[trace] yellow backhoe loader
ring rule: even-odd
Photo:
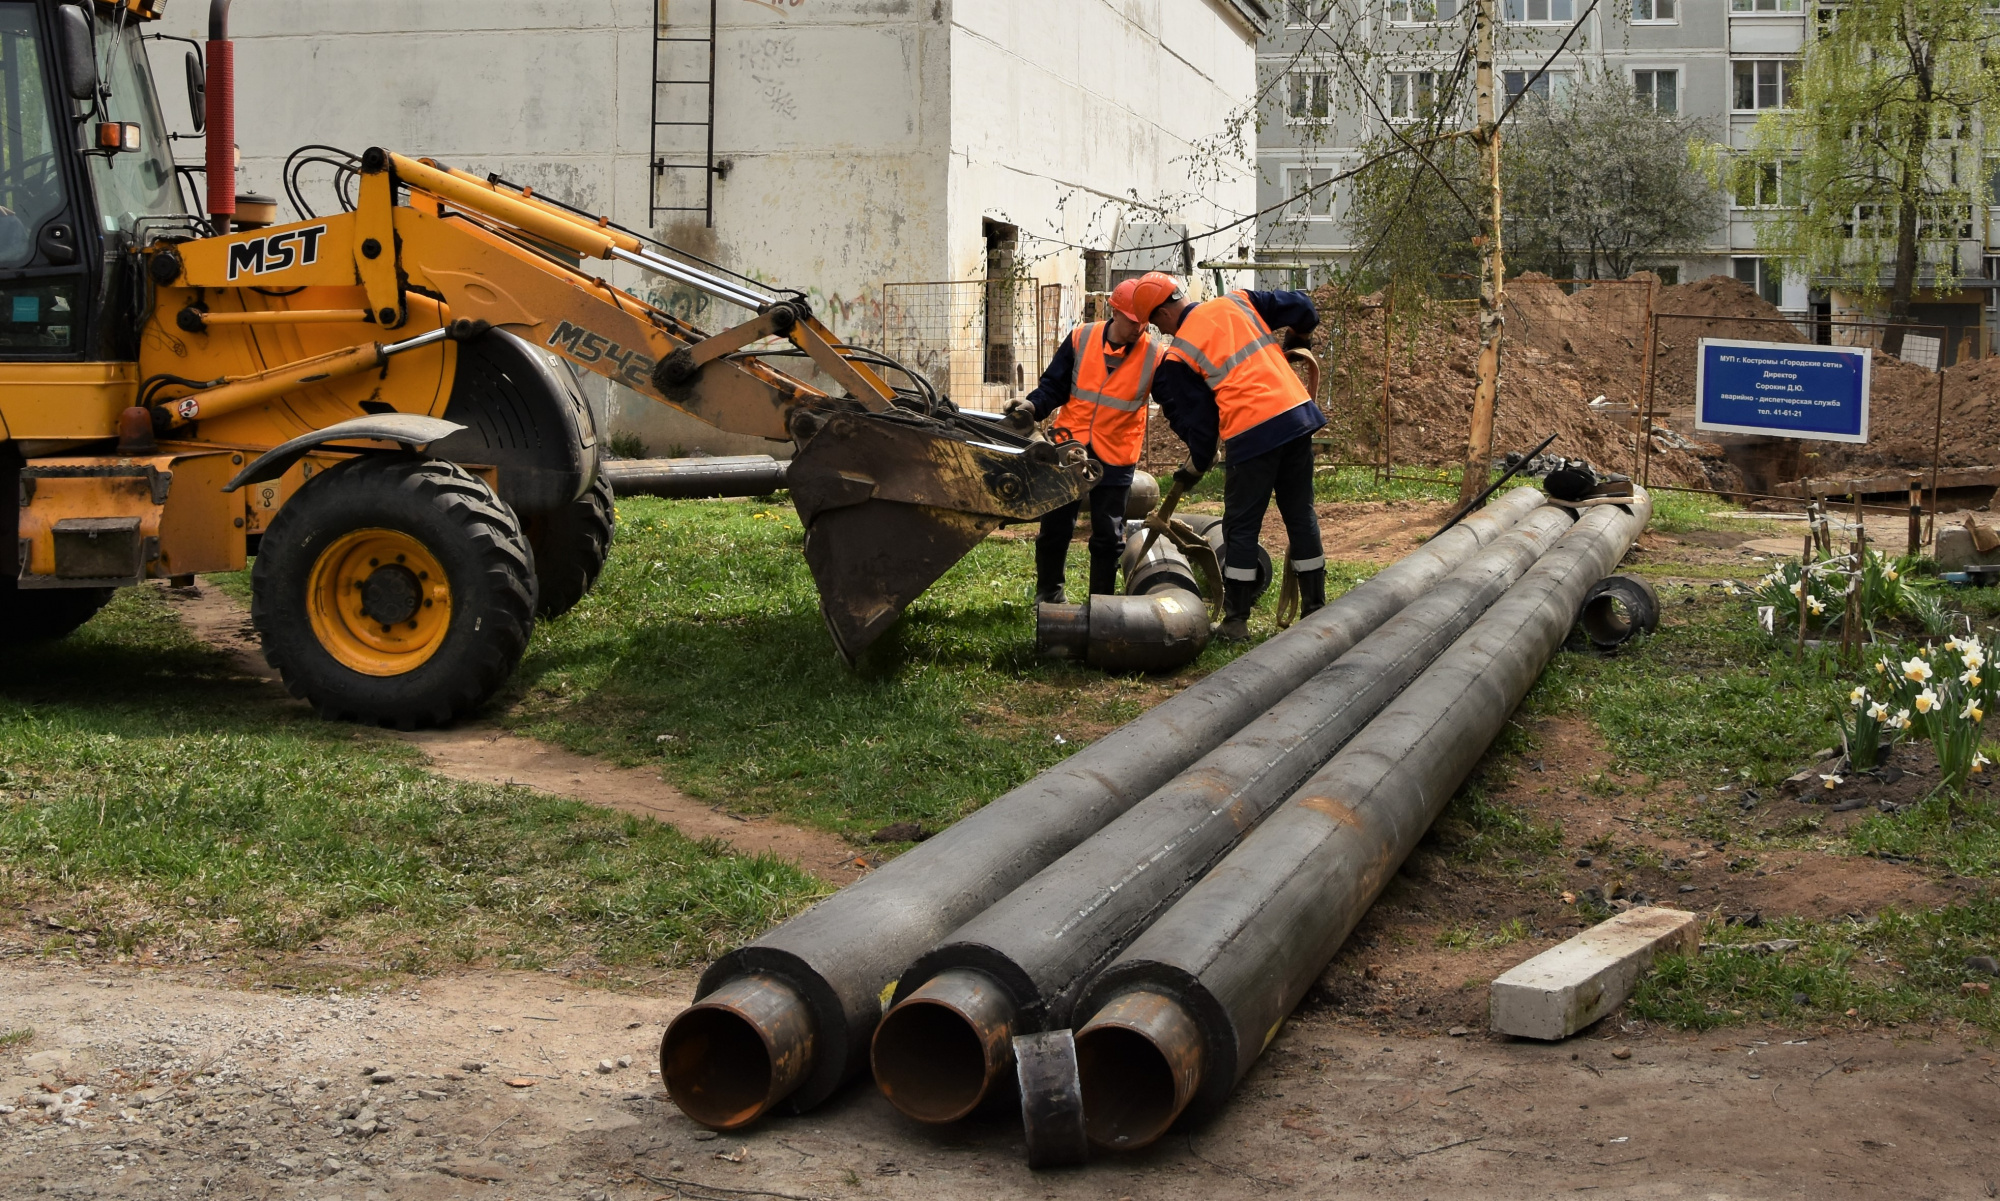
[[[805,553],[837,651],[852,662],[926,587],[1004,520],[1029,520],[1082,495],[1096,470],[1082,455],[959,411],[916,372],[835,339],[797,294],[784,295],[507,181],[385,151],[304,147],[286,164],[285,188],[303,220],[277,225],[275,202],[236,195],[233,46],[227,35],[229,0],[211,0],[209,41],[187,53],[189,99],[207,141],[204,185],[172,160],[142,33],[167,0],[0,0],[0,484],[18,494],[14,571],[0,573],[0,644],[62,636],[88,619],[119,586],[239,569],[254,555],[252,615],[269,659],[291,690],[330,716],[409,727],[450,721],[486,701],[514,669],[537,617],[565,612],[593,585],[612,540],[612,496],[597,474],[598,438],[574,371],[592,371],[723,429],[796,444],[787,484],[806,528]],[[745,308],[755,318],[712,336],[604,280],[612,262]],[[307,166],[331,171],[338,210],[315,216],[299,180]],[[778,353],[809,361],[815,386],[767,361]]]

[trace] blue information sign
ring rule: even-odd
[[[1698,347],[1696,429],[1861,443],[1867,442],[1871,354],[1868,348],[1741,341],[1703,338]]]

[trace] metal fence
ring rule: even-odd
[[[924,373],[960,407],[993,411],[1032,388],[1046,362],[1076,319],[1071,289],[1062,284],[1039,284],[1032,280],[1002,279],[884,284],[882,292],[883,327],[880,345],[888,354]]]

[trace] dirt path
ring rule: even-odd
[[[689,977],[667,979],[655,995],[587,991],[555,974],[476,971],[373,992],[323,995],[252,991],[158,972],[20,964],[0,967],[10,1026],[36,1032],[1,1056],[0,1196],[77,1198],[542,1199],[729,1197],[1210,1201],[1238,1197],[1540,1197],[1587,1190],[1628,1197],[1847,1199],[1995,1196],[2000,1174],[1991,1152],[2000,1122],[2000,1084],[1993,1050],[1907,1030],[1810,1035],[1750,1027],[1701,1035],[1609,1030],[1553,1046],[1487,1039],[1384,1035],[1308,1010],[1290,1022],[1217,1123],[1081,1169],[1032,1174],[1024,1166],[1018,1121],[1006,1113],[934,1130],[901,1121],[865,1083],[806,1116],[775,1118],[738,1137],[702,1132],[664,1100],[653,1068],[661,1028],[688,999]],[[32,1103],[80,1085],[95,1092],[73,1113]]]
[[[840,886],[866,873],[854,849],[837,836],[764,818],[744,817],[691,798],[646,769],[616,767],[533,739],[515,735],[489,722],[470,722],[451,729],[389,733],[424,749],[433,771],[450,779],[497,785],[517,785],[669,823],[693,839],[719,838],[744,853],[770,853],[791,860],[820,878]],[[246,609],[220,589],[203,581],[192,588],[162,590],[191,633],[225,655],[242,674],[264,681],[282,695],[277,675],[264,659]],[[304,703],[286,696],[287,702],[302,708]]]

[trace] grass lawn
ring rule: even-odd
[[[650,965],[698,960],[790,914],[820,894],[822,885],[789,864],[692,842],[666,827],[527,792],[447,782],[421,769],[419,754],[383,734],[322,722],[230,673],[221,658],[191,640],[156,591],[130,588],[81,632],[62,643],[12,655],[0,671],[0,914],[32,946],[163,963],[320,947],[354,970],[423,969],[452,963]]]
[[[666,779],[698,797],[858,836],[900,820],[946,826],[1241,652],[1216,642],[1190,670],[1169,678],[1119,677],[1034,656],[1032,526],[1018,539],[985,541],[920,598],[856,672],[841,665],[822,626],[813,584],[801,553],[802,529],[789,503],[632,501],[620,502],[616,552],[594,593],[570,616],[539,629],[518,678],[508,720],[525,732],[627,764],[658,763]],[[1330,563],[1329,594],[1336,595],[1373,572],[1374,567]],[[1069,593],[1086,591],[1087,554],[1079,544],[1070,555]],[[1271,632],[1272,588],[1254,627]]]

